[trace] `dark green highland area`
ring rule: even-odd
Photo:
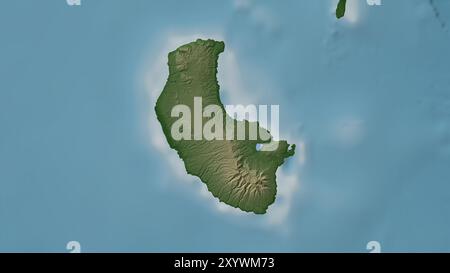
[[[188,106],[193,114],[194,97],[202,97],[203,108],[211,104],[218,105],[225,112],[224,107],[220,99],[218,82],[216,78],[219,54],[224,51],[225,43],[212,40],[199,40],[185,45],[168,54],[169,76],[165,86],[157,101],[155,109],[157,116],[170,147],[175,150],[184,162],[187,173],[198,177],[206,184],[209,191],[222,202],[247,212],[252,212],[262,215],[275,200],[277,188],[275,174],[278,167],[283,164],[286,158],[294,155],[295,145],[290,146],[286,141],[279,141],[276,151],[257,151],[256,143],[265,143],[263,147],[271,141],[255,140],[175,140],[171,134],[171,126],[180,117],[171,117],[171,110],[176,105],[183,104]],[[225,114],[223,118],[235,124],[239,123]],[[257,124],[258,128],[266,134],[270,133]],[[238,122],[244,122],[247,129],[250,124],[247,120]],[[203,118],[203,125],[207,121],[212,118]],[[224,132],[226,125],[224,120]]]
[[[338,19],[343,17],[345,15],[346,7],[346,1],[348,0],[339,0],[339,2],[336,9],[336,16]]]

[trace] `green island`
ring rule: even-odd
[[[177,152],[179,157],[183,160],[187,173],[198,177],[205,184],[212,195],[224,203],[247,212],[252,212],[256,214],[265,214],[270,204],[275,202],[277,189],[276,178],[276,171],[284,162],[286,158],[294,155],[295,144],[291,145],[283,140],[272,142],[270,132],[259,126],[259,122],[250,122],[246,120],[238,121],[226,114],[222,117],[235,125],[244,122],[246,129],[255,124],[259,131],[268,134],[270,140],[263,140],[260,136],[255,140],[191,140],[176,140],[172,135],[171,127],[178,118],[172,116],[172,110],[174,106],[182,104],[194,108],[194,97],[202,97],[203,108],[209,105],[218,105],[223,111],[225,109],[220,99],[217,71],[219,54],[225,50],[225,43],[212,40],[199,40],[183,45],[168,55],[169,76],[162,92],[156,102],[155,111],[169,146]],[[264,147],[272,144],[277,143],[276,149],[265,150]],[[263,146],[259,151],[256,147],[257,143]],[[201,117],[205,122],[211,118]]]
[[[339,2],[336,9],[336,16],[339,20],[341,18],[345,15],[346,7],[346,1],[348,0],[339,0]]]

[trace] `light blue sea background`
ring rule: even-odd
[[[68,6],[65,0],[1,0],[0,6],[0,251],[67,252],[66,243],[73,240],[80,242],[83,252],[176,252],[267,252],[342,251],[366,252],[367,241],[379,241],[384,252],[411,251],[450,251],[450,0],[382,0],[382,6],[370,7],[363,1],[351,0],[347,18],[337,21],[333,13],[336,0],[234,1],[210,1],[82,0],[82,6]],[[153,103],[144,78],[158,79],[153,88],[162,87],[167,76],[167,66],[154,66],[167,54],[165,45],[177,45],[177,37],[197,36],[219,35],[226,43],[226,52],[233,52],[231,68],[239,66],[239,71],[218,71],[236,74],[243,90],[233,90],[234,78],[223,84],[223,103],[239,103],[240,96],[256,98],[258,103],[279,104],[281,137],[299,143],[296,156],[288,160],[281,170],[291,174],[287,200],[280,198],[275,202],[287,202],[283,210],[261,217],[217,208],[210,194],[198,194],[199,180],[184,183],[173,167],[175,156],[165,146],[152,144],[159,127],[151,126]],[[279,187],[287,183],[281,175],[277,180]]]

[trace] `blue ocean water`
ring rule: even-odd
[[[66,242],[73,240],[79,241],[86,252],[225,251],[287,252],[318,251],[347,251],[366,252],[366,243],[375,239],[381,243],[383,251],[450,251],[450,8],[450,1],[403,0],[385,1],[378,7],[367,6],[364,1],[353,0],[347,19],[337,21],[333,13],[334,1],[208,1],[82,0],[82,6],[68,6],[64,0],[41,1],[18,0],[1,2],[0,20],[0,251],[66,252]],[[143,132],[149,122],[147,114],[154,107],[140,85],[143,67],[157,61],[161,48],[173,33],[187,35],[218,33],[239,62],[246,94],[263,103],[280,105],[281,132],[304,142],[297,154],[284,168],[297,168],[296,161],[302,153],[305,157],[286,219],[281,224],[268,227],[250,222],[259,220],[254,216],[234,216],[211,209],[209,199],[195,196],[190,184],[179,183],[170,166]],[[154,71],[153,76],[164,81],[168,71]],[[224,95],[225,102],[237,102],[231,98]]]

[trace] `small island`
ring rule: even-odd
[[[339,0],[339,2],[336,9],[336,17],[339,19],[343,17],[344,17],[346,9],[346,4],[347,0]]]

